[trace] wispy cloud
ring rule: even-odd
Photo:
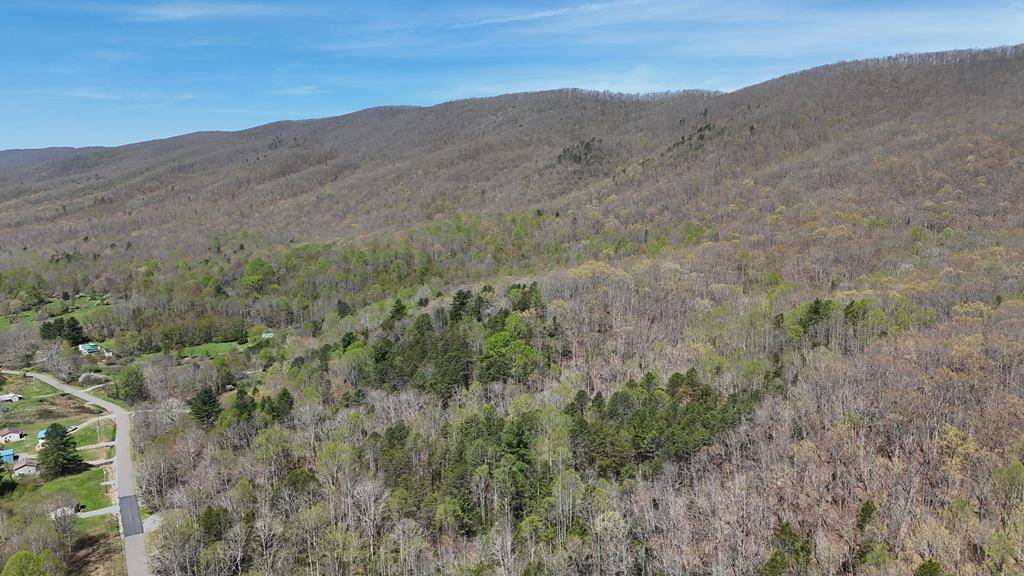
[[[680,79],[671,72],[648,65],[643,64],[600,70],[584,70],[570,75],[556,70],[518,69],[501,69],[501,77],[482,78],[477,81],[457,82],[437,88],[429,95],[435,100],[442,100],[499,95],[508,93],[525,92],[564,88],[580,88],[621,93],[650,93],[671,91],[680,87]]]
[[[73,88],[39,91],[35,93],[45,98],[56,99],[74,99],[100,101],[140,102],[170,102],[183,101],[195,99],[195,95],[188,93],[177,93],[173,94],[156,92],[136,91],[119,91],[94,87],[75,87]]]
[[[220,2],[165,2],[126,7],[121,10],[123,18],[131,20],[146,21],[179,21],[200,19],[262,17],[282,14],[283,10],[277,6],[267,4],[255,3]]]
[[[621,8],[644,3],[644,0],[621,0],[617,1],[592,3],[524,13],[482,19],[470,22],[455,24],[453,28],[466,28],[495,25],[520,23],[540,20],[599,12],[612,9]]]
[[[286,96],[309,96],[325,92],[324,90],[314,85],[296,85],[272,91],[270,94]]]
[[[55,98],[68,98],[92,100],[123,100],[126,95],[119,93],[111,92],[89,87],[80,87],[61,90],[57,90],[45,92],[44,95]]]

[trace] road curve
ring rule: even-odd
[[[61,391],[102,408],[114,415],[116,427],[114,468],[120,514],[122,537],[124,541],[127,576],[150,576],[140,513],[137,498],[137,489],[132,456],[131,429],[131,415],[127,410],[115,404],[68,385],[49,374],[44,373],[3,370],[1,372],[14,375],[26,375],[41,381]]]

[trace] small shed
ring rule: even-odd
[[[15,393],[7,393],[3,394],[0,394],[0,403],[12,403],[20,401],[24,398],[20,395]]]
[[[15,459],[14,449],[7,449],[5,450],[0,450],[0,463],[14,463]]]

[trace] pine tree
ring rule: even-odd
[[[913,576],[944,576],[945,572],[941,564],[937,561],[933,559],[928,559],[921,563],[914,571]]]
[[[189,405],[192,416],[204,427],[211,427],[217,420],[221,411],[221,407],[218,399],[211,387],[204,387],[191,401]]]
[[[294,406],[294,397],[287,388],[282,388],[280,392],[277,394],[276,399],[277,410],[280,418],[287,417],[291,412]]]
[[[57,422],[49,426],[45,432],[45,443],[39,454],[39,463],[44,475],[49,478],[53,478],[77,472],[84,468],[84,462],[77,450],[77,445],[75,441],[69,434],[67,428]]]
[[[459,290],[454,294],[452,301],[449,315],[451,322],[459,322],[471,300],[472,294],[470,291],[464,290]]]
[[[66,341],[72,345],[78,345],[84,343],[86,339],[83,328],[77,318],[71,316],[63,323],[62,336]]]
[[[389,316],[381,326],[386,330],[388,330],[405,317],[407,313],[407,306],[398,298],[396,298],[393,303]]]
[[[46,340],[51,340],[62,337],[65,321],[63,317],[57,317],[52,320],[43,322],[40,327],[40,337]]]
[[[239,387],[233,405],[233,409],[237,420],[241,422],[246,422],[251,420],[256,407],[256,402],[244,387]]]
[[[338,316],[342,318],[352,313],[352,307],[347,301],[343,299],[339,299],[336,304],[335,311]]]

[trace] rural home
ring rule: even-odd
[[[94,342],[87,342],[79,345],[78,346],[79,351],[84,355],[88,355],[96,353],[100,351],[100,347]]]
[[[0,432],[0,442],[6,443],[20,440],[24,435],[24,431],[18,428],[3,428]]]
[[[7,393],[3,394],[0,394],[0,403],[12,403],[17,402],[23,399],[21,395],[13,393]]]
[[[36,460],[32,458],[20,458],[14,463],[13,472],[15,477],[22,477],[36,474],[38,471],[38,464]]]

